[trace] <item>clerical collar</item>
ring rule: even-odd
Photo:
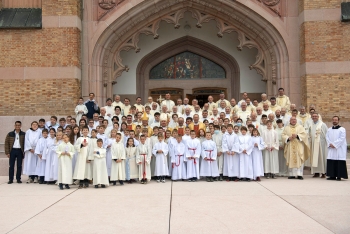
[[[313,121],[314,124],[317,124],[318,122],[319,121],[315,122]]]
[[[332,129],[338,129],[342,126],[338,125],[336,126],[332,126]]]

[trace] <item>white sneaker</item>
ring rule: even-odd
[[[38,178],[36,176],[34,179],[34,183],[38,183]]]
[[[29,184],[29,183],[33,183],[33,180],[30,178],[29,178],[26,183]]]
[[[162,183],[165,183],[165,180],[162,180]]]
[[[157,183],[161,182],[159,181],[161,180],[157,180]]]

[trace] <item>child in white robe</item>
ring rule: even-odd
[[[109,185],[108,175],[107,171],[106,160],[106,150],[103,146],[103,140],[101,139],[97,139],[97,148],[94,148],[93,153],[94,157],[93,174],[93,184],[97,189],[100,184],[102,188],[104,188]]]
[[[134,140],[133,138],[129,138],[127,142],[127,145],[124,151],[125,151],[126,154],[125,159],[125,176],[128,184],[132,184],[132,182],[136,182],[136,179],[139,177],[138,172],[138,167],[136,161],[136,147],[134,144]]]
[[[186,148],[185,144],[182,141],[182,136],[177,134],[176,138],[176,142],[172,143],[172,148],[169,154],[170,154],[171,158],[172,170],[171,179],[174,181],[179,180],[183,180],[187,178],[186,165],[185,161],[184,160],[185,156]]]
[[[150,145],[146,143],[146,137],[145,135],[141,135],[140,139],[140,143],[137,147],[136,152],[136,163],[138,164],[139,168],[138,177],[141,182],[141,184],[147,184],[147,182],[151,180],[151,167],[150,169],[152,151]]]
[[[51,162],[47,161],[46,165],[46,169],[45,171],[47,175],[47,178],[45,174],[45,181],[48,181],[48,184],[55,184],[56,180],[57,182],[58,172],[58,157],[56,151],[58,147],[62,142],[63,133],[62,132],[58,132],[57,131],[55,140],[53,144],[49,150],[49,154],[47,158],[51,158]]]
[[[74,146],[77,140],[80,136],[80,130],[79,126],[74,126],[71,133],[69,134],[66,132],[67,134],[68,135],[70,139],[70,143]],[[75,152],[72,159],[72,172],[74,175],[74,171],[78,154],[78,152]],[[79,184],[79,182],[78,180],[77,183],[74,184]],[[67,129],[70,129],[68,128],[66,128],[66,130],[67,132]]]
[[[39,184],[43,184],[44,183],[45,169],[46,165],[46,161],[47,160],[43,159],[43,155],[47,148],[48,131],[47,129],[43,129],[42,132],[42,137],[39,139],[35,149],[35,153],[38,157],[38,160],[35,174],[39,177]]]
[[[276,178],[275,174],[279,173],[279,163],[278,159],[279,141],[277,133],[273,128],[272,126],[273,122],[269,120],[266,125],[266,129],[262,132],[262,137],[264,141],[265,145],[265,150],[263,151],[264,159],[264,171],[268,180],[271,176],[271,178],[276,179]]]
[[[63,190],[63,186],[64,184],[66,189],[70,189],[69,185],[73,183],[72,166],[72,158],[75,152],[74,147],[69,141],[69,137],[65,134],[63,136],[63,141],[57,148],[56,152],[59,159],[58,164],[58,179],[59,189]]]
[[[253,167],[253,179],[257,181],[261,181],[261,176],[264,176],[264,165],[262,157],[262,150],[266,149],[265,148],[265,145],[263,141],[262,137],[260,137],[260,133],[259,133],[258,129],[254,128],[255,129],[251,130],[252,134],[252,138],[253,149],[251,155],[252,155]]]
[[[165,183],[165,176],[167,176],[169,175],[167,159],[168,149],[168,145],[164,142],[164,138],[162,133],[159,133],[158,136],[158,141],[153,147],[152,153],[155,155],[156,159],[155,176],[157,176],[157,180],[158,184],[160,182]]]
[[[106,148],[106,162],[107,172],[109,177],[111,176],[112,158],[112,154],[111,149],[112,145],[116,140],[117,131],[116,130],[112,130],[111,132],[111,136],[110,138],[106,137],[104,140],[104,142],[103,147]]]
[[[79,122],[83,114],[87,114],[88,112],[88,110],[84,103],[83,98],[79,98],[78,103],[78,104],[75,108],[76,119],[79,124]]]
[[[224,157],[222,151],[222,141],[223,135],[221,131],[220,132],[220,127],[219,125],[215,125],[214,128],[214,132],[212,135],[212,140],[216,143],[217,151],[217,157],[216,161],[218,165],[219,178],[215,178],[215,181],[223,181],[223,167]]]
[[[153,147],[158,141],[158,134],[159,130],[157,126],[153,127],[153,134],[150,138],[150,146],[153,151]],[[155,175],[156,159],[155,155],[152,154],[151,159],[151,176],[154,177]]]
[[[79,137],[76,141],[75,145],[74,146],[77,153],[76,162],[73,175],[73,179],[77,180],[76,183],[77,185],[79,182],[79,189],[83,188],[87,188],[89,186],[89,182],[92,178],[91,173],[91,169],[90,164],[88,161],[88,157],[90,153],[91,147],[91,140],[88,136],[89,132],[89,128],[85,125],[82,129],[83,136]],[[90,169],[90,172],[85,172]]]
[[[41,132],[38,128],[38,122],[34,120],[31,124],[31,128],[26,131],[24,148],[25,156],[23,162],[23,173],[24,175],[28,175],[29,179],[28,177],[27,183],[37,183],[38,179],[36,174],[36,169],[38,158],[38,157],[35,153],[35,149],[38,141],[41,136]]]
[[[214,181],[214,177],[219,177],[218,166],[216,162],[217,154],[217,149],[216,144],[215,142],[211,140],[212,136],[210,132],[206,132],[206,139],[201,145],[201,152],[202,160],[200,170],[200,176],[206,176],[207,183],[208,182],[212,182]]]
[[[239,145],[239,163],[240,167],[239,172],[239,176],[240,180],[250,182],[253,178],[253,165],[251,153],[253,148],[253,145],[251,140],[251,136],[247,134],[248,129],[244,126],[242,126],[240,130],[242,134],[238,137]]]
[[[54,155],[53,153],[51,154],[52,147],[55,145],[56,137],[55,138],[56,130],[53,128],[51,128],[49,132],[49,136],[50,135],[46,140],[46,147],[44,151],[43,152],[42,158],[45,162],[44,177],[44,182],[42,182],[46,184],[50,184],[52,183],[50,179],[50,174],[52,166],[53,157]]]
[[[200,142],[196,137],[196,133],[193,129],[190,132],[190,139],[186,140],[186,148],[185,159],[187,167],[187,177],[189,182],[195,182],[196,180],[200,178],[199,169],[199,161],[201,153],[201,146]]]
[[[228,124],[227,128],[227,132],[223,135],[222,146],[222,150],[224,154],[224,158],[223,175],[227,177],[227,181],[238,181],[239,171],[240,167],[239,166],[239,162],[240,162],[238,154],[239,148],[238,141],[238,137],[234,132],[233,130],[234,128],[232,124]]]
[[[123,181],[125,180],[125,161],[126,157],[124,145],[121,139],[121,135],[120,133],[116,133],[116,139],[112,144],[111,151],[112,157],[112,161],[111,172],[110,181],[112,181],[114,186],[115,186],[117,181],[119,181],[120,185],[124,185]],[[133,139],[129,139],[127,140],[131,140]]]
[[[279,162],[279,176],[283,177],[289,175],[288,169],[284,155],[284,144],[282,139],[282,135],[284,128],[283,123],[284,122],[280,119],[276,121],[277,125],[276,131],[278,136],[279,142],[278,158]]]
[[[173,169],[171,157],[172,157],[171,154],[173,150],[174,145],[177,141],[177,137],[178,133],[176,129],[174,129],[171,134],[172,134],[168,139],[167,143],[168,145],[169,150],[168,157],[168,162],[169,174],[170,178],[172,174],[172,169]]]

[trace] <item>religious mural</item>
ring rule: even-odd
[[[189,52],[183,52],[167,59],[157,65],[151,69],[150,74],[150,79],[205,79],[209,78],[222,79],[226,78],[226,72],[222,67],[210,60],[196,54]]]

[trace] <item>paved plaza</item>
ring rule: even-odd
[[[308,174],[303,181],[284,178],[270,179],[265,179],[261,182],[219,182],[209,183],[204,181],[194,182],[168,182],[159,184],[153,181],[146,185],[136,184],[128,184],[96,189],[91,187],[87,189],[79,189],[72,185],[70,190],[60,191],[57,186],[50,185],[28,184],[7,184],[7,177],[0,177],[0,233],[119,233],[211,233],[310,233],[350,233],[350,181],[329,181],[319,178],[312,178]]]

